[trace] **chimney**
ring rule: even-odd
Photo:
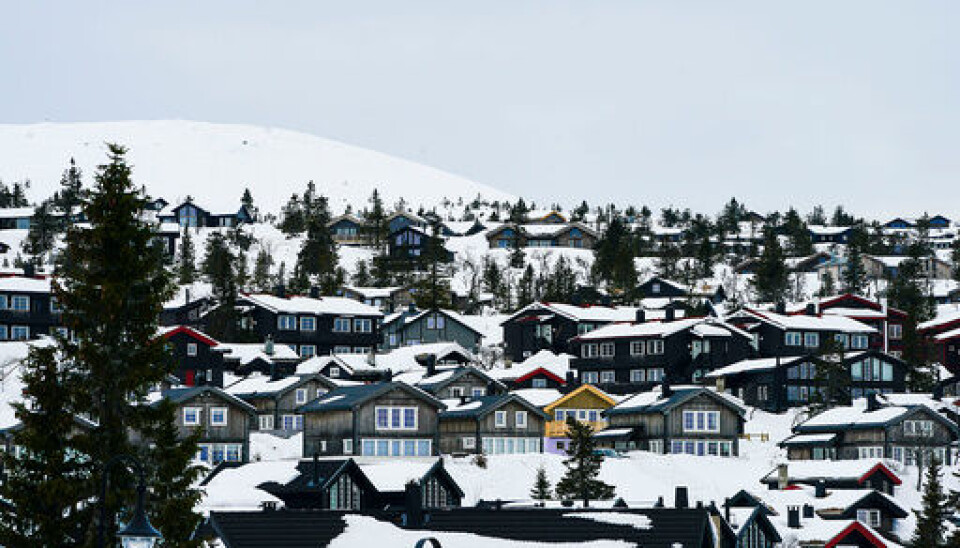
[[[468,395],[462,394],[459,397],[459,405],[463,405],[466,404],[469,399]]]
[[[778,301],[775,305],[775,312],[778,314],[785,314],[786,312],[786,306],[784,302],[782,301]]]
[[[416,314],[417,310],[416,304],[412,302],[408,304],[407,311],[410,315]]]
[[[724,506],[724,519],[729,523],[731,518],[730,509],[730,500],[729,498],[725,498],[723,506]]]
[[[663,496],[659,496],[655,504],[654,505],[655,508],[664,508],[665,506]]]
[[[932,395],[932,399],[936,401],[941,401],[943,395],[944,389],[943,384],[939,383],[933,388]]]
[[[716,388],[717,392],[721,392],[721,393],[726,391],[725,381],[725,377],[721,376],[716,378]]]
[[[185,304],[189,304],[191,301],[190,296],[190,288],[188,287],[186,288],[185,289]]]
[[[635,315],[635,319],[636,323],[644,323],[645,321],[645,310],[641,307],[637,307]]]
[[[881,406],[876,394],[877,393],[871,392],[866,395],[867,405],[867,411],[872,412],[881,409]]]
[[[805,309],[805,314],[809,316],[817,316],[817,308],[816,304],[812,303],[807,303]]]
[[[661,389],[661,393],[662,397],[666,398],[672,396],[673,392],[672,388],[671,388],[669,380],[668,375],[665,374],[662,381]]]
[[[677,486],[675,489],[675,507],[678,509],[683,509],[688,508],[689,503],[688,500],[688,490],[686,486]]]
[[[279,297],[280,298],[284,298],[286,297],[286,293],[284,284],[281,283],[276,286],[274,290],[275,296]]]
[[[31,262],[26,262],[23,267],[24,277],[34,277],[36,273],[35,265]]]
[[[260,506],[264,512],[271,512],[277,510],[277,501],[261,501]]]
[[[675,309],[671,305],[667,305],[669,306],[665,309],[665,313],[664,322],[671,322],[675,320]]]
[[[577,380],[575,375],[573,371],[567,371],[566,376],[566,385],[571,388],[577,386]]]
[[[817,482],[815,488],[815,498],[826,498],[826,487],[825,480],[821,478]]]
[[[803,518],[808,519],[812,519],[814,516],[814,507],[809,504],[804,504],[802,508],[803,512]]]
[[[432,354],[419,354],[415,356],[415,361],[426,369],[426,374],[425,376],[429,377],[435,375],[436,371],[436,356]]]
[[[273,356],[275,351],[274,344],[273,340],[271,335],[267,335],[264,344],[264,353],[269,356]]]
[[[311,286],[309,292],[309,296],[314,299],[319,299],[321,295],[320,294],[320,288],[317,286]]]
[[[800,529],[800,508],[797,506],[788,506],[788,527],[794,529]]]
[[[492,396],[497,395],[498,391],[498,389],[495,383],[493,382],[488,382],[485,391],[485,395],[488,396]]]
[[[786,489],[789,483],[788,467],[788,463],[780,463],[777,468],[777,481],[778,489],[782,490]]]
[[[424,519],[422,503],[422,489],[419,483],[415,481],[411,481],[405,485],[405,516],[404,525],[408,528],[421,528],[424,524]]]

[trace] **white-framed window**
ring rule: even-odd
[[[873,528],[878,528],[882,525],[881,518],[881,512],[877,509],[857,509],[857,521],[865,524]]]
[[[463,449],[473,450],[476,446],[476,438],[472,436],[467,436],[462,438],[462,445]]]
[[[432,330],[441,330],[445,328],[445,317],[439,314],[432,314],[427,316],[427,329]]]
[[[349,346],[338,345],[334,347],[333,353],[336,354],[350,354],[351,352],[351,347]]]
[[[819,347],[819,333],[813,332],[804,333],[804,347],[809,348],[814,348]]]
[[[907,420],[903,422],[904,436],[913,437],[932,437],[934,434],[934,428],[933,421],[929,420]]]
[[[483,453],[492,455],[499,454],[515,454],[540,453],[540,438],[522,437],[483,437],[482,442]]]
[[[316,318],[311,316],[303,316],[299,318],[299,325],[301,331],[316,331]]]
[[[531,380],[531,386],[534,388],[547,388],[547,379],[540,377],[536,377]]]
[[[345,438],[342,442],[343,448],[343,454],[353,454],[353,440],[349,438]]]
[[[379,406],[375,408],[376,430],[400,430],[411,431],[417,429],[418,407],[394,406]]]
[[[663,454],[663,440],[655,439],[657,440],[649,440],[649,451],[653,453],[659,454]]]
[[[369,346],[357,346],[359,347],[354,347],[353,350],[354,354],[367,354],[371,351]]]
[[[645,370],[641,369],[630,370],[630,383],[642,383],[646,381]]]
[[[651,292],[655,294],[659,294],[661,291],[661,287],[660,283],[656,282],[655,282],[651,284]]]
[[[333,328],[333,332],[339,332],[343,333],[351,331],[351,323],[352,323],[350,318],[338,318],[340,317],[334,319]]]
[[[888,324],[888,335],[889,339],[894,340],[898,340],[902,339],[902,324]]]
[[[527,428],[527,411],[517,411],[515,414],[515,424],[517,429],[523,429]]]
[[[403,440],[395,439],[374,438],[376,439],[361,439],[361,454],[364,456],[432,456],[432,441],[428,439],[405,439]]]
[[[594,343],[588,343],[581,346],[581,357],[586,358],[594,358],[598,357],[598,345]]]
[[[310,358],[316,355],[316,346],[309,344],[303,344],[305,345],[300,345],[299,350],[300,348],[299,355],[303,358]]]
[[[228,419],[228,409],[225,407],[215,407],[210,409],[210,426],[226,426]]]
[[[69,339],[70,331],[69,333],[69,328],[60,326],[54,328],[54,332],[61,337],[65,339]],[[6,330],[4,325],[3,335],[0,335],[0,340],[5,339]]]
[[[599,344],[599,349],[600,357],[605,358],[609,358],[615,356],[615,346],[613,342],[605,342]]]
[[[785,346],[801,346],[802,342],[802,335],[800,332],[792,331],[787,331],[785,334]]]
[[[281,418],[283,430],[294,431],[299,431],[303,429],[303,416],[298,414],[284,414]]]
[[[464,387],[455,386],[450,388],[450,394],[452,398],[458,398],[464,396]]]
[[[23,326],[15,325],[10,327],[10,340],[26,340],[30,338],[30,328],[27,326]]]
[[[62,312],[62,308],[60,307],[58,299],[55,297],[51,297],[50,302],[50,312],[55,314]]]
[[[717,411],[683,411],[683,432],[720,432],[719,417],[720,413]]]
[[[13,295],[11,299],[11,309],[15,311],[30,311],[30,297],[25,295]]]
[[[486,389],[481,387],[473,387],[471,393],[472,397],[477,398],[477,397],[481,397],[486,395]]]
[[[757,385],[757,401],[768,401],[768,385]]]
[[[664,353],[664,341],[659,339],[657,339],[648,341],[647,348],[647,354],[655,355],[659,355]]]
[[[583,335],[592,331],[597,327],[593,324],[587,323],[580,323],[577,327],[578,331],[578,335]]]
[[[600,383],[615,383],[615,371],[611,370],[604,370],[606,371],[601,371],[600,376]]]
[[[303,404],[307,402],[308,398],[308,388],[297,388],[295,392],[295,400],[297,404]]]
[[[202,409],[198,407],[184,407],[182,412],[183,416],[183,424],[186,426],[199,426],[201,423],[201,419]]]
[[[193,357],[197,356],[198,352],[198,347],[197,343],[187,343],[186,349],[187,353],[187,355]]]
[[[282,314],[277,316],[277,328],[280,330],[295,330],[297,325],[297,321],[296,316],[292,315]]]
[[[857,334],[851,336],[852,342],[852,349],[864,349],[868,348],[869,342],[869,337],[864,334]]]
[[[877,459],[884,458],[883,450],[883,446],[863,446],[858,448],[858,455],[860,459]]]
[[[644,355],[645,347],[645,341],[641,340],[630,341],[630,352],[632,356],[640,356]]]
[[[328,370],[328,376],[332,378],[339,378],[341,375],[341,371],[340,367],[335,366],[331,366]]]
[[[599,383],[599,371],[585,371],[581,373],[582,382],[586,384],[595,384]]]
[[[398,344],[397,334],[393,333],[390,333],[388,339],[388,345],[392,347],[396,347]]]
[[[0,325],[0,340],[8,340],[9,338],[9,333],[8,326],[6,325]]]
[[[839,347],[845,349],[849,349],[849,338],[846,334],[838,333],[834,335],[834,339]]]
[[[503,410],[498,410],[500,411],[495,411],[495,428],[507,428],[507,412]]]
[[[0,294],[0,309],[4,310],[9,308],[9,303],[8,296],[4,294]]]
[[[647,382],[662,382],[664,375],[664,368],[655,368],[647,370]]]
[[[274,414],[264,414],[258,416],[258,425],[260,431],[268,431],[274,429]]]
[[[354,320],[354,331],[358,333],[368,333],[372,332],[372,320],[364,318],[359,318]]]

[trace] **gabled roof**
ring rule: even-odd
[[[228,393],[219,388],[212,386],[194,386],[196,387],[172,388],[160,393],[161,398],[169,400],[176,404],[180,404],[188,401],[198,396],[209,394],[215,395],[226,402],[237,406],[249,413],[256,413],[256,408],[252,405],[235,396]]]
[[[886,466],[882,460],[853,459],[851,460],[823,460],[813,461],[795,460],[786,462],[788,482],[815,485],[818,480],[844,481],[855,482],[861,485],[876,473],[884,474],[895,485],[901,485],[902,481],[897,475]],[[761,479],[761,483],[774,483],[778,481],[779,470],[775,468]]]
[[[482,336],[482,333],[463,319],[462,315],[455,311],[446,309],[421,309],[412,313],[408,310],[403,310],[392,314],[384,318],[383,327],[386,327],[398,321],[403,321],[404,325],[410,324],[422,319],[429,314],[441,314],[447,319],[453,321],[476,334]]]
[[[576,322],[604,322],[635,321],[638,307],[579,306],[561,303],[545,302],[535,302],[520,309],[505,319],[501,325],[523,316],[538,309],[544,309],[547,314],[555,314]]]
[[[704,395],[733,410],[742,417],[746,411],[739,401],[729,395],[706,388],[695,386],[679,386],[671,388],[671,394],[663,397],[662,388],[658,387],[650,391],[638,393],[620,402],[604,412],[608,415],[627,414],[641,414],[660,413],[664,414],[694,398]]]
[[[418,388],[399,382],[381,382],[356,386],[341,386],[327,393],[300,407],[298,411],[305,413],[349,410],[353,410],[361,405],[393,390],[401,390],[439,409],[445,409],[445,404],[433,396]]]
[[[255,373],[223,389],[228,393],[242,399],[271,398],[277,398],[312,381],[316,381],[323,385],[329,390],[338,387],[335,383],[320,374],[292,375],[278,379],[272,379],[267,375]]]
[[[447,371],[444,371],[428,377],[424,377],[418,381],[415,385],[429,392],[433,393],[466,376],[471,375],[475,375],[488,384],[494,384],[506,391],[506,386],[498,380],[491,377],[481,369],[468,365],[456,367]]]
[[[255,306],[261,307],[273,313],[328,315],[349,315],[383,317],[382,312],[378,309],[355,300],[342,297],[328,297],[314,298],[298,296],[284,298],[268,294],[245,294],[239,299]]]
[[[648,337],[660,337],[665,338],[680,332],[690,330],[693,335],[699,337],[731,337],[738,335],[748,339],[753,338],[737,327],[722,320],[706,317],[708,318],[687,318],[670,321],[650,321],[639,323],[616,323],[604,326],[571,339],[575,341],[587,341],[625,338]]]
[[[850,406],[835,407],[812,417],[804,422],[794,427],[794,431],[799,433],[816,432],[835,432],[841,430],[868,429],[889,426],[918,414],[924,414],[941,424],[956,436],[958,432],[957,426],[944,416],[925,405],[883,405],[874,411],[869,411],[864,398],[859,398]]]
[[[451,400],[446,409],[440,413],[440,419],[481,418],[502,407],[511,402],[516,402],[532,413],[543,418],[547,417],[545,413],[535,406],[518,395],[511,393],[499,395],[474,398],[462,403]]]
[[[220,343],[208,335],[194,328],[188,326],[180,325],[161,328],[161,335],[164,339],[168,339],[177,334],[184,334],[202,343],[211,347],[217,347]]]
[[[363,221],[357,217],[351,214],[343,214],[333,218],[328,222],[326,226],[330,227],[342,221],[347,221],[359,225],[364,225]]]
[[[600,389],[590,384],[583,384],[557,400],[545,406],[544,410],[548,415],[556,408],[585,392],[589,393],[608,404],[611,407],[616,405],[617,401]]]
[[[726,317],[726,321],[733,321],[739,318],[763,322],[782,330],[827,331],[838,331],[848,333],[876,333],[876,329],[859,321],[842,316],[831,315],[825,316],[791,315],[780,314],[768,311],[762,311],[746,307]]]

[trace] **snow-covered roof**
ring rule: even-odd
[[[358,465],[377,490],[381,492],[391,492],[403,491],[407,483],[413,480],[420,480],[438,461],[434,458],[403,458],[401,459],[389,459],[376,461],[362,459],[358,461]]]
[[[510,392],[519,396],[528,402],[537,407],[541,408],[559,399],[563,395],[559,390],[547,388],[533,388],[529,389],[517,389]]]
[[[755,317],[759,320],[767,322],[785,330],[820,331],[838,331],[848,333],[876,333],[876,329],[859,321],[843,316],[828,315],[824,316],[811,316],[803,314],[795,315],[788,315],[767,311],[762,311],[746,308],[734,315],[743,314]]]
[[[854,479],[861,479],[878,465],[885,462],[879,459],[850,459],[848,460],[793,460],[785,462],[789,481],[794,482],[811,482],[822,478],[839,480]],[[819,441],[831,441],[837,434],[802,434],[806,437],[830,437]],[[761,480],[766,481],[777,479],[779,473],[778,469],[774,469]]]
[[[615,406],[609,409],[606,413],[615,414],[637,412],[656,412],[665,411],[690,399],[703,394],[711,395],[731,406],[741,413],[745,412],[745,405],[741,400],[731,395],[701,386],[688,386],[680,385],[671,387],[671,394],[664,396],[663,391],[663,386],[657,386],[648,391],[635,394],[622,400]]]
[[[213,296],[213,288],[211,283],[199,281],[186,285],[179,285],[176,289],[174,296],[163,305],[165,309],[178,308],[201,299],[209,298]]]
[[[635,321],[638,307],[578,306],[564,303],[544,302],[536,302],[522,308],[510,316],[507,320],[525,315],[528,311],[541,308],[578,322],[612,322]]]
[[[791,358],[773,358],[763,358],[742,360],[721,368],[711,371],[704,376],[710,378],[715,378],[742,373],[763,371],[775,369],[780,364],[790,362]]]
[[[315,298],[298,296],[283,298],[268,294],[247,294],[242,299],[276,313],[305,314],[313,314],[320,315],[327,314],[338,315],[383,316],[382,312],[378,309],[355,300],[341,297],[327,297]]]
[[[0,208],[0,218],[4,219],[32,217],[36,209],[32,207],[20,207],[18,208]]]
[[[384,287],[364,287],[348,285],[344,285],[344,289],[358,294],[367,299],[388,298],[394,293],[402,289],[400,286]]]
[[[243,395],[247,396],[262,395],[271,395],[282,391],[304,380],[303,377],[295,375],[274,379],[271,376],[258,373],[253,373],[248,376],[229,385],[223,389],[228,393],[234,395]]]
[[[570,361],[574,356],[564,353],[557,353],[544,349],[522,361],[513,364],[508,368],[499,367],[489,370],[488,374],[492,377],[503,380],[520,378],[538,369],[544,369],[562,379],[566,379],[566,375],[570,370]]]
[[[299,355],[290,347],[284,344],[275,343],[272,355],[266,353],[265,345],[261,343],[220,343],[215,347],[215,351],[224,353],[224,359],[238,359],[241,365],[245,365],[257,359],[261,359],[269,363],[275,360],[286,360],[295,361],[299,359]]]
[[[749,338],[750,337],[735,326],[713,318],[687,318],[678,320],[661,322],[653,321],[638,323],[617,323],[599,328],[577,337],[577,339],[586,341],[616,338],[651,337],[666,337],[685,330],[690,329],[696,336],[725,337],[731,337],[735,333]]]
[[[0,291],[7,292],[47,293],[52,291],[52,278],[39,278],[15,276],[9,277],[0,277]]]

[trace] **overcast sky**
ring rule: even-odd
[[[543,202],[588,201],[680,206],[714,213],[732,195],[759,210],[841,202],[862,215],[938,211],[960,217],[960,28],[960,1],[939,1],[606,1],[347,2],[285,1],[42,2],[10,0],[0,6],[0,122],[89,121],[172,118],[265,125],[300,130],[426,163]]]

